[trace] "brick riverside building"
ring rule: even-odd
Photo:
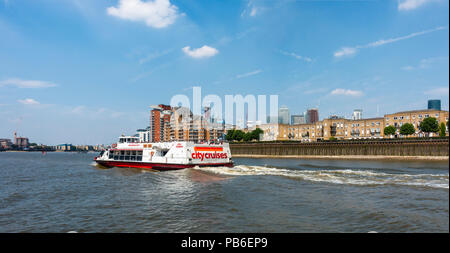
[[[390,136],[384,136],[384,127],[391,125],[397,128],[397,136],[400,136],[400,127],[406,123],[410,123],[414,125],[416,133],[406,137],[421,137],[425,135],[419,130],[420,122],[427,117],[435,117],[439,123],[447,123],[449,116],[449,111],[433,110],[416,110],[412,111],[407,111],[390,114],[386,114],[384,117],[354,120],[335,117],[309,124],[299,124],[295,125],[279,124],[266,124],[259,126],[264,132],[262,141],[287,140],[307,141],[328,140],[331,138],[342,139],[365,139],[390,138]],[[448,137],[448,129],[446,129],[446,134]]]

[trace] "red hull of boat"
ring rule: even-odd
[[[139,168],[143,169],[164,170],[175,170],[188,168],[192,168],[196,166],[203,167],[233,167],[233,163],[232,162],[228,163],[222,163],[200,164],[175,164],[153,163],[136,162],[114,161],[103,161],[95,160],[97,163],[103,166],[108,167],[120,167]]]

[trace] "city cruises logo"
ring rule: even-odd
[[[205,159],[224,159],[228,158],[227,153],[223,152],[223,148],[221,147],[194,147],[194,153],[192,153],[192,158],[195,159],[199,159],[202,161]],[[200,153],[202,152],[215,152],[213,153]],[[218,152],[222,152],[223,153],[218,153]]]
[[[278,95],[255,95],[249,94],[245,96],[240,94],[232,95],[224,95],[224,104],[221,97],[211,93],[202,98],[201,87],[192,87],[192,105],[189,96],[180,94],[176,95],[171,98],[170,105],[173,108],[175,117],[171,118],[171,127],[178,129],[186,129],[188,125],[190,129],[204,129],[205,127],[211,129],[229,129],[237,127],[242,128],[250,128],[254,126],[269,123],[278,123]]]
[[[192,159],[199,159],[202,161],[205,159],[224,159],[228,158],[227,153],[216,153],[218,152],[210,153],[205,153],[195,152],[193,153],[192,154]]]

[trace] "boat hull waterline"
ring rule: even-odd
[[[185,164],[187,165],[179,164],[168,164],[154,163],[132,162],[107,161],[96,161],[99,165],[110,168],[115,167],[138,168],[142,169],[163,170],[175,170],[188,168],[201,167],[233,167],[234,165],[232,162],[228,163],[220,163],[198,164]]]

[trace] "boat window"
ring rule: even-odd
[[[143,151],[141,150],[113,150],[115,151],[110,151],[109,156],[110,159],[119,160],[139,161],[142,161],[142,157]],[[166,153],[169,151],[168,150],[164,152]]]

